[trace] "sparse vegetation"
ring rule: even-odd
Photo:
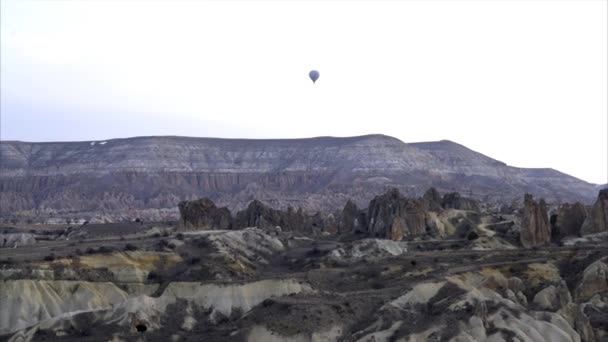
[[[97,252],[101,254],[106,254],[111,253],[115,250],[111,247],[105,246],[100,246],[97,251]]]
[[[475,231],[471,231],[467,236],[467,240],[471,241],[474,240],[478,239],[479,237],[479,236]]]
[[[130,243],[129,243],[125,245],[124,250],[127,251],[134,251],[138,250],[138,247]]]

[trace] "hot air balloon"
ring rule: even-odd
[[[318,71],[314,70],[313,70],[309,72],[309,76],[313,83],[314,84],[319,77],[320,75]]]

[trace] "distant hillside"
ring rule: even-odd
[[[597,194],[596,186],[555,170],[515,168],[450,141],[427,142],[407,144],[395,138],[382,135],[368,135],[346,138],[322,137],[305,139],[263,140],[176,137],[140,137],[102,141],[36,143],[12,141],[0,141],[0,216],[25,215],[54,215],[60,217],[100,214],[111,219],[127,218],[136,215],[158,218],[166,216],[175,217],[177,203],[182,200],[208,196],[219,204],[240,209],[255,197],[277,207],[298,206],[312,210],[331,210],[343,206],[347,199],[363,204],[379,193],[396,186],[405,194],[418,195],[432,185],[441,191],[459,191],[466,195],[493,202],[508,202],[529,192],[552,201],[583,201],[591,204]]]

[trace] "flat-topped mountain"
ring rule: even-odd
[[[591,204],[597,193],[596,186],[552,169],[529,169],[512,167],[448,140],[409,144],[392,137],[381,135],[366,135],[346,138],[322,137],[303,139],[229,139],[162,136],[76,142],[39,142],[0,141],[0,214],[4,217],[17,215],[30,216],[51,214],[61,217],[100,213],[111,219],[127,218],[133,215],[157,217],[167,216],[176,217],[178,201],[204,197],[212,198],[216,203],[234,208],[242,208],[256,197],[276,207],[298,206],[312,210],[332,210],[342,206],[349,199],[362,204],[392,186],[409,195],[420,195],[432,185],[441,191],[455,191],[491,202],[509,202],[527,192],[550,201],[582,201]]]

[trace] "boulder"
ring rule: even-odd
[[[608,264],[606,263],[606,259],[600,259],[588,266],[583,272],[582,280],[576,288],[574,293],[577,301],[585,301],[591,298],[598,293],[608,292]]]
[[[546,202],[542,199],[538,202],[534,201],[532,195],[526,194],[524,198],[524,209],[520,237],[520,241],[523,246],[527,248],[544,245],[550,241],[551,237],[551,232],[547,213]]]
[[[583,234],[588,234],[608,231],[608,189],[603,189],[599,191],[598,197],[588,216],[586,218],[582,226],[581,230]]]
[[[572,298],[565,282],[563,281],[557,286],[551,285],[543,289],[536,294],[533,299],[533,303],[542,310],[555,311],[566,307],[570,303],[572,302]]]
[[[382,195],[375,197],[370,203],[368,210],[368,215],[369,220],[368,229],[368,233],[376,237],[387,238],[398,241],[407,236],[423,235],[426,231],[426,213],[423,202],[419,200],[409,199],[401,195],[397,189],[394,189]]]
[[[555,240],[560,240],[564,237],[569,236],[579,236],[581,233],[581,228],[587,215],[584,205],[578,202],[571,205],[567,203],[562,205],[558,208],[557,212],[551,215],[550,221],[552,234]]]
[[[233,228],[233,222],[230,210],[224,207],[218,208],[209,198],[204,198],[192,201],[181,201],[178,206],[180,213],[180,224],[181,228],[197,230],[224,230]]]
[[[508,288],[515,292],[516,293],[521,291],[525,289],[525,287],[522,279],[517,277],[512,277],[508,278]]]

